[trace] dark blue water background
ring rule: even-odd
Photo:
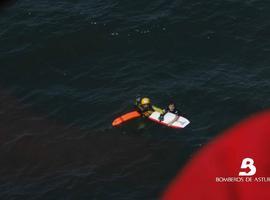
[[[221,132],[252,113],[257,112],[269,107],[270,71],[270,2],[265,0],[211,0],[207,1],[191,0],[120,1],[114,0],[64,0],[60,1],[30,0],[16,1],[0,10],[0,199],[157,199],[170,180],[198,150]],[[150,96],[154,104],[164,107],[171,100],[175,101],[180,109],[191,122],[187,128],[179,131],[159,126],[143,119],[135,120],[119,128],[111,128],[111,121],[116,117],[131,110],[134,99],[138,95]]]

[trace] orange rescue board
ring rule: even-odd
[[[136,111],[132,111],[132,112],[127,113],[117,118],[112,122],[112,126],[116,126],[122,124],[122,123],[132,119],[140,117],[141,115],[140,113]]]

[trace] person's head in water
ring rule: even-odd
[[[170,104],[169,102],[168,109],[171,113],[172,112],[176,109],[176,108],[175,104],[171,102]]]
[[[144,108],[148,108],[150,106],[151,102],[149,98],[145,97],[141,99],[141,104]]]

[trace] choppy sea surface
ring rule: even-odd
[[[157,199],[170,181],[192,156],[201,148],[224,130],[253,113],[270,107],[270,2],[266,0],[171,0],[128,1],[108,0],[58,0],[54,1],[36,0],[12,1],[0,10],[0,199],[53,199],[57,200],[90,199],[120,200]],[[135,120],[118,128],[112,128],[111,123],[114,118],[132,110],[133,100],[139,95],[148,95],[156,106],[166,107],[167,102],[173,100],[191,123],[188,127],[182,130],[175,130],[160,126],[144,119]]]

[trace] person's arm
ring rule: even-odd
[[[162,121],[164,120],[164,115],[166,114],[166,110],[164,109],[159,108],[155,106],[152,106],[153,110],[160,113],[159,120]]]
[[[165,114],[165,110],[160,108],[153,105],[152,107],[154,111],[159,112],[161,114]]]
[[[173,114],[179,115],[177,116],[181,116],[182,115],[180,111],[177,109],[176,108],[176,112]]]

